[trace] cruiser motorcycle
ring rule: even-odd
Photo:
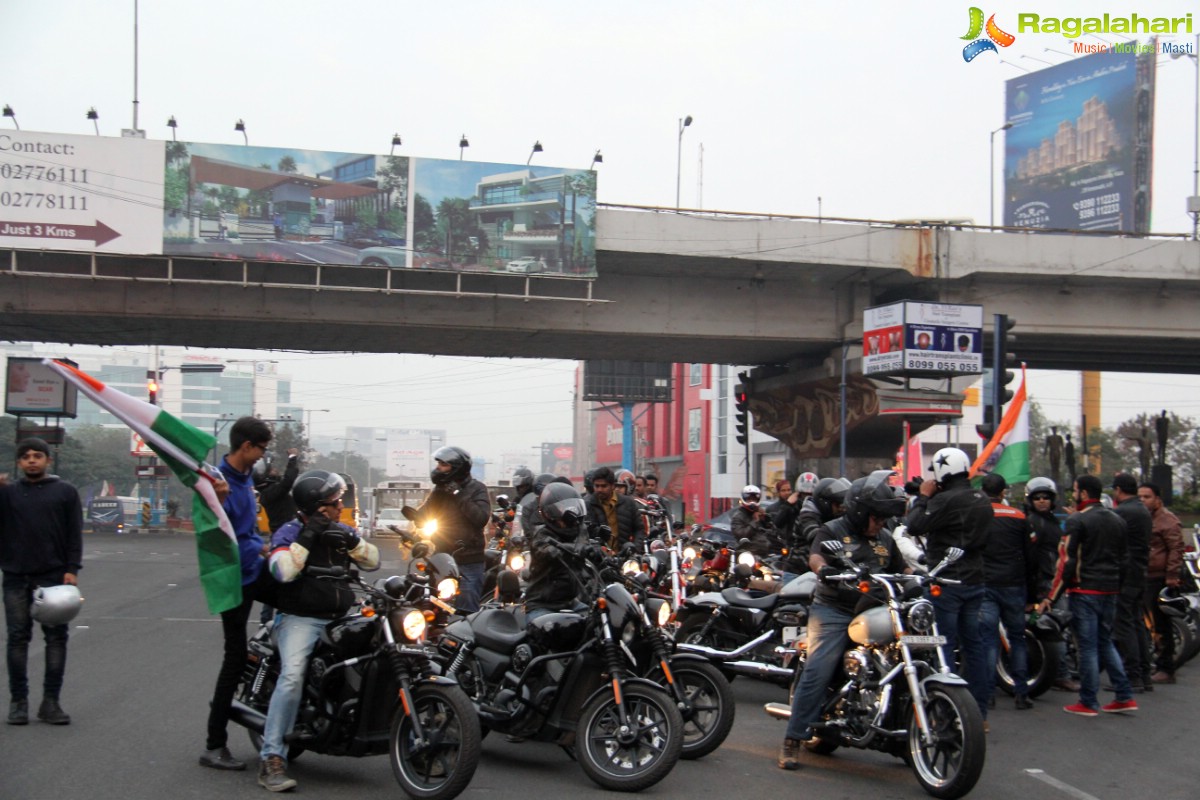
[[[840,560],[849,571],[829,576],[824,580],[846,582],[865,594],[877,589],[884,601],[854,616],[847,631],[853,645],[843,657],[843,676],[829,686],[814,738],[804,744],[808,750],[827,755],[842,746],[877,750],[900,757],[910,764],[923,790],[937,798],[959,798],[971,791],[982,773],[986,752],[982,716],[963,679],[952,673],[941,654],[946,638],[938,634],[933,604],[923,596],[927,587],[932,594],[940,591],[936,574],[964,554],[956,547],[928,575],[872,574],[846,557],[842,542],[832,541],[822,544],[832,560]],[[778,720],[790,718],[791,704],[767,703],[763,710]]]
[[[425,648],[426,606],[430,601],[429,578],[422,575],[392,576],[369,586],[339,567],[326,568],[308,567],[309,572],[320,577],[348,581],[367,599],[357,611],[327,624],[308,663],[302,701],[294,730],[287,738],[289,761],[307,750],[327,755],[360,757],[387,754],[397,782],[407,795],[418,800],[450,800],[463,791],[471,780],[479,760],[482,734],[474,707],[454,681],[438,674]],[[273,623],[267,623],[250,639],[245,672],[235,695],[230,719],[248,729],[253,747],[260,749],[271,695],[280,673],[280,659],[271,635]]]

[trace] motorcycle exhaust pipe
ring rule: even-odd
[[[791,715],[791,709],[790,705],[773,702],[767,702],[763,707],[766,714],[773,718],[783,720],[789,720]]]
[[[259,734],[263,734],[265,730],[266,715],[246,705],[235,698],[231,705],[229,717],[231,721]]]
[[[702,645],[690,643],[676,643],[676,649],[685,652],[695,653],[709,658],[725,660],[737,658],[747,653],[774,637],[774,631],[767,631],[733,651],[724,651]]]
[[[747,661],[729,661],[719,664],[720,669],[729,671],[753,677],[764,677],[790,679],[793,674],[793,669],[780,667],[759,662]]]

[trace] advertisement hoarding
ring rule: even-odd
[[[982,306],[902,301],[898,303],[868,308],[864,312],[863,375],[978,374],[983,372],[982,339]]]
[[[1149,228],[1156,40],[1145,42],[1122,42],[1106,50],[1007,80],[1005,119],[1013,125],[1005,134],[1004,225],[1015,227],[1148,232]]]
[[[42,364],[42,358],[20,357],[8,357],[6,375],[5,412],[14,415],[36,415],[76,417],[77,389],[49,367]],[[67,363],[75,363],[62,359]]]

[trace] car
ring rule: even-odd
[[[401,508],[384,508],[379,510],[375,517],[373,528],[374,534],[391,534],[395,532],[391,525],[404,531],[410,530],[412,524],[403,516]]]
[[[545,271],[545,262],[537,258],[527,256],[514,259],[508,262],[506,266],[506,272],[526,274]]]
[[[408,243],[405,236],[390,230],[379,228],[371,228],[355,225],[345,227],[344,235],[346,244],[353,248],[360,249],[381,246],[404,247]]]
[[[408,249],[401,247],[378,246],[365,248],[358,252],[358,264],[366,265],[396,267],[403,268],[407,266]]]

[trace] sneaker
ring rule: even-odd
[[[29,721],[27,700],[12,700],[10,703],[9,713],[6,721],[8,725],[26,725]]]
[[[1136,700],[1131,699],[1122,701],[1116,701],[1102,706],[1101,710],[1108,713],[1112,713],[1133,712],[1138,710],[1138,705]]]
[[[1072,705],[1064,706],[1062,711],[1071,714],[1088,717],[1097,717],[1099,712],[1095,709],[1091,708],[1080,703],[1077,703]]]
[[[1176,683],[1175,675],[1161,670],[1154,673],[1151,677],[1151,685],[1156,684],[1172,684]]]
[[[70,723],[70,717],[63,710],[56,699],[47,698],[42,701],[37,715],[38,719],[49,724],[56,725],[66,725]]]
[[[1014,700],[1014,705],[1017,710],[1025,710],[1032,709],[1034,706],[1033,702],[1026,695],[1017,695]]]
[[[800,765],[798,758],[801,746],[801,741],[795,739],[785,738],[781,747],[778,760],[778,767],[785,770],[794,770],[799,769]]]
[[[286,763],[281,756],[272,755],[261,761],[258,779],[258,783],[268,790],[274,792],[282,792],[290,790],[296,786],[297,782],[286,774]]]
[[[222,770],[242,770],[246,769],[246,763],[233,757],[227,746],[205,751],[199,758],[199,765]]]

